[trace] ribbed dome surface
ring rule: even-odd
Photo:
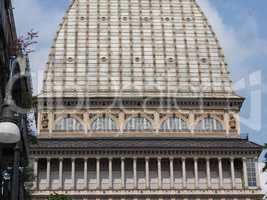
[[[194,0],[74,0],[71,4],[56,35],[49,57],[44,76],[43,97],[110,97],[114,96],[125,97],[157,97],[161,96],[184,97],[227,97],[235,96],[232,89],[223,53],[212,29],[209,25],[202,11]]]

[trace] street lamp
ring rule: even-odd
[[[8,87],[6,87],[6,95],[4,100],[4,104],[0,107],[2,107],[0,115],[0,143],[14,144],[20,141],[21,137],[20,130],[17,124],[18,124],[18,113],[13,109],[11,104],[12,102],[12,96],[10,90],[12,90]],[[10,86],[11,85],[15,75],[17,75],[18,71],[20,70],[19,67],[20,66],[18,61],[16,60],[18,59],[12,59],[10,63],[10,73],[9,77],[8,86]]]
[[[2,109],[2,111],[0,121],[0,143],[6,143],[8,144],[17,143],[21,138],[20,130],[17,124],[17,122],[16,117],[17,119],[16,113],[12,111],[11,107],[8,105],[4,105]]]

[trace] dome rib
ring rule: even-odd
[[[119,0],[74,0],[67,11],[60,26],[51,49],[48,62],[45,69],[43,90],[41,97],[164,97],[237,97],[234,93],[222,49],[215,34],[197,3],[193,0],[129,0],[125,1]]]

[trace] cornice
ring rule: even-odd
[[[38,98],[38,110],[55,109],[69,109],[73,108],[77,109],[92,108],[150,108],[179,108],[202,109],[219,109],[240,110],[245,98],[240,97],[238,98],[166,98],[145,98],[107,98],[77,98]]]

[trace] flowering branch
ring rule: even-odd
[[[36,41],[36,38],[40,37],[38,36],[38,32],[35,32],[33,29],[31,30],[25,34],[20,36],[19,37],[17,40],[17,46],[18,50],[21,50],[23,54],[23,55],[27,55],[35,51],[34,50],[34,49],[31,47],[39,42]]]

